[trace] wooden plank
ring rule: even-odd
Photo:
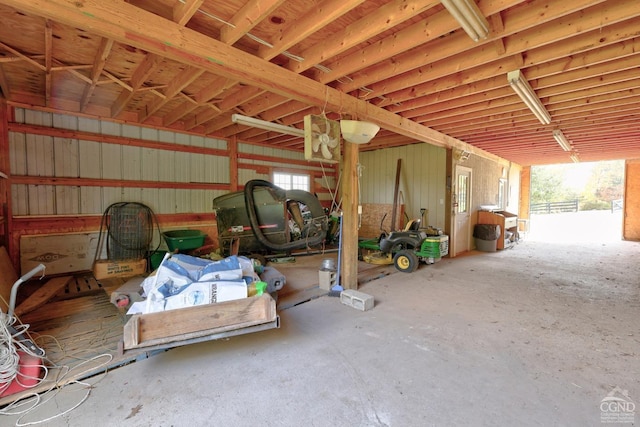
[[[12,285],[19,279],[14,269],[8,254],[4,246],[0,246],[0,311],[7,313]]]
[[[124,327],[124,349],[129,349],[161,344],[169,344],[174,341],[185,340],[274,321],[276,317],[275,302],[268,293],[258,297],[253,297],[213,304],[209,304],[187,308],[134,316]]]
[[[625,184],[624,192],[626,197],[623,208],[623,239],[631,241],[640,241],[640,160],[627,160],[625,163]]]
[[[123,356],[119,350],[119,344],[122,339],[122,329],[126,319],[109,301],[108,295],[103,293],[47,304],[39,309],[25,315],[21,320],[30,325],[29,331],[33,334],[38,345],[45,350],[47,360],[59,366],[67,366],[71,368],[68,375],[55,384],[59,388],[70,382],[88,377],[117,367],[134,360],[144,351],[132,351]],[[54,383],[46,381],[33,388],[8,396],[0,397],[0,407],[28,396],[34,393],[41,393],[50,389]],[[93,357],[101,357],[94,365],[86,365],[85,361]],[[110,362],[103,364],[109,356],[113,358]]]
[[[65,276],[61,277],[56,277],[49,280],[42,286],[39,288],[16,308],[14,312],[16,316],[21,316],[38,308],[45,304],[62,288],[74,277],[71,276]]]

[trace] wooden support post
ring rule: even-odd
[[[359,148],[357,144],[345,142],[344,146],[343,169],[343,176],[341,186],[343,215],[342,216],[342,237],[341,284],[344,289],[358,289],[357,279],[358,271],[358,232],[357,228],[358,202],[358,178],[357,174],[358,156]]]
[[[11,193],[10,170],[8,122],[9,121],[10,111],[5,99],[0,99],[0,246],[5,246],[12,260],[14,267],[16,256],[11,234],[12,228]]]
[[[522,168],[520,175],[520,192],[519,207],[518,218],[525,219],[530,219],[530,210],[531,180],[531,166],[526,166]]]
[[[238,190],[238,147],[237,138],[234,136],[228,143],[228,149],[230,161],[230,166],[229,170],[230,174],[229,180],[230,184],[230,191],[234,192]]]

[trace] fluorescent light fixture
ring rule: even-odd
[[[456,19],[467,34],[476,42],[487,37],[489,30],[489,26],[488,22],[476,4],[473,0],[441,0],[441,2],[451,15]]]
[[[236,114],[232,114],[232,122],[243,125],[270,131],[277,132],[293,136],[304,137],[304,130],[293,127],[287,126],[272,122],[262,120],[247,116]]]
[[[553,137],[564,151],[570,151],[573,149],[572,148],[569,142],[565,136],[560,129],[555,129],[553,132]]]
[[[513,89],[520,97],[527,106],[534,114],[542,124],[551,124],[551,117],[549,113],[541,102],[528,82],[522,74],[520,70],[516,70],[514,71],[508,72],[507,77],[509,83]]]
[[[575,163],[579,163],[580,160],[579,159],[577,155],[578,154],[571,154],[570,156],[571,160]]]

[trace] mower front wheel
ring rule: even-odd
[[[399,251],[395,254],[393,259],[394,265],[398,271],[406,273],[410,273],[414,272],[418,268],[419,260],[417,256],[413,251],[404,249]]]

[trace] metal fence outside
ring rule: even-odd
[[[549,213],[573,212],[577,212],[579,208],[578,199],[567,201],[550,202],[535,204],[530,204],[530,213],[540,214]]]

